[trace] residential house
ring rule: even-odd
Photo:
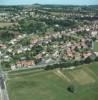
[[[22,67],[29,68],[33,66],[34,64],[35,66],[35,62],[32,60],[21,60],[23,61],[18,61],[16,62],[16,66],[20,68]]]

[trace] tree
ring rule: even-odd
[[[11,69],[10,68],[10,62],[4,61],[1,62],[1,63],[3,70]]]
[[[1,33],[0,36],[0,40],[4,41],[8,41],[14,38],[15,34],[8,31],[5,31]]]
[[[69,85],[71,86],[68,86],[67,90],[72,93],[76,92],[75,91],[75,89],[74,85]]]
[[[84,62],[87,63],[88,63],[92,62],[96,60],[96,54],[93,53],[92,55],[86,58]]]
[[[20,27],[20,31],[27,33],[45,33],[47,29],[47,25],[43,22],[31,20],[29,20],[23,19],[25,20],[21,20],[19,23]]]

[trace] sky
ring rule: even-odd
[[[98,0],[0,0],[0,5],[20,5],[24,4],[22,5],[28,4],[32,4],[36,3],[43,4],[57,4],[70,5],[97,5],[98,4]]]

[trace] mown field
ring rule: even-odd
[[[98,52],[98,42],[95,42],[95,51]]]
[[[71,70],[62,69],[57,69],[50,71],[31,71],[27,72],[23,71],[23,73],[17,72],[13,73],[9,73],[7,84],[8,91],[10,100],[98,100],[98,63],[92,63],[92,64],[80,66],[79,68]],[[74,86],[74,91],[73,93],[69,91],[68,90],[67,88],[72,85]]]

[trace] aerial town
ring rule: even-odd
[[[87,100],[98,100],[98,72],[98,68],[94,68],[97,70],[95,72],[91,71],[95,69],[89,69],[89,67],[84,68],[84,66],[98,66],[98,10],[98,6],[94,5],[86,6],[76,6],[52,5],[48,5],[32,4],[34,5],[12,6],[0,6],[0,67],[1,71],[6,78],[8,90],[8,96],[7,99],[0,99],[1,100]],[[55,91],[55,86],[52,88],[54,88],[53,92],[46,90],[46,95],[44,91],[43,95],[40,89],[45,90],[47,86],[48,89],[48,85],[44,88],[39,88],[33,83],[38,90],[34,90],[35,92],[29,97],[25,99],[22,96],[27,94],[22,92],[27,90],[26,89],[21,91],[19,95],[17,91],[20,91],[20,90],[16,90],[14,93],[14,88],[17,89],[18,86],[18,81],[17,83],[16,78],[19,79],[20,84],[24,78],[27,77],[24,73],[26,71],[33,71],[31,70],[35,71],[34,70],[38,72],[44,70],[45,72],[42,73],[48,72],[50,76],[48,78],[48,74],[42,76],[46,78],[47,82],[50,81],[47,79],[52,77],[51,75],[52,71],[54,71],[53,73],[57,75],[60,79],[55,78],[55,83],[57,80],[57,87],[61,85],[58,82],[59,80],[63,81],[63,77],[65,81],[69,80],[67,84],[71,84],[66,90],[67,95],[63,95],[63,92],[62,94],[62,98],[58,97],[56,99],[56,94],[50,94]],[[77,85],[79,83],[76,88],[77,88],[81,87],[85,85],[85,87],[89,85],[90,83],[93,89],[93,84],[96,84],[96,95],[92,95],[93,99],[89,97],[84,96],[83,98],[77,99],[79,97],[73,97],[73,99],[70,99],[70,93],[67,93],[67,90],[73,94],[75,90],[75,86],[70,83],[74,82],[75,85],[75,80]],[[83,66],[83,69],[76,69],[79,66]],[[38,93],[39,97],[38,99],[34,94]],[[72,76],[74,80],[71,80],[69,77]],[[47,99],[46,98],[51,95],[52,95],[51,98]],[[40,82],[40,81],[34,78],[36,82]],[[75,69],[72,74],[70,70],[71,70]],[[90,92],[89,96],[95,93]],[[79,76],[79,74],[82,78],[77,79]],[[89,77],[87,82],[86,78],[87,77],[87,75]],[[57,90],[59,89],[58,87],[56,91],[61,91],[61,90]],[[67,73],[66,69],[70,69],[69,70]],[[80,94],[84,91],[80,89],[81,93]],[[15,73],[20,72],[19,75]],[[96,72],[97,74],[97,79],[95,74]],[[28,83],[24,83],[26,84],[29,85],[29,81]],[[27,89],[29,92],[28,91],[27,96],[30,91]],[[76,71],[75,74],[73,74],[75,70]],[[23,77],[22,79],[22,75],[21,73],[23,73]],[[92,91],[95,91],[95,87]],[[86,89],[84,93],[87,92],[87,90]],[[69,99],[63,99],[67,97]],[[69,76],[67,77],[66,72]],[[88,89],[88,91],[92,90]],[[38,92],[39,91],[39,89],[41,93]],[[20,75],[21,79],[19,78]],[[21,84],[20,87],[22,88]],[[67,87],[68,85],[64,86]],[[6,91],[4,92],[7,92],[7,88]],[[79,96],[78,92],[77,95]],[[35,99],[31,98],[34,97]],[[38,77],[37,74],[36,77]],[[94,65],[89,65],[92,64]],[[30,81],[28,78],[27,79]],[[78,91],[77,89],[76,92]],[[13,96],[16,95],[18,96]],[[16,85],[15,84],[16,81]]]
[[[52,8],[49,7],[51,6],[45,6],[35,5],[33,9],[33,6],[27,7],[11,7],[5,8],[1,7],[0,18],[1,25],[0,30],[0,35],[1,39],[0,44],[1,53],[3,57],[4,58],[2,63],[6,61],[5,70],[11,69],[14,70],[20,68],[36,67],[36,65],[42,65],[61,62],[66,62],[70,60],[75,61],[77,61],[84,60],[90,56],[94,55],[94,42],[98,37],[98,23],[97,19],[98,19],[97,15],[96,11],[97,12],[95,8],[85,10],[84,8],[80,7],[63,7],[56,9],[58,7]],[[2,13],[3,9],[6,12]],[[70,11],[73,9],[73,12]],[[9,9],[11,10],[9,13]],[[92,10],[95,9],[95,11]],[[97,54],[96,52],[95,55]],[[9,64],[9,69],[8,67]]]

